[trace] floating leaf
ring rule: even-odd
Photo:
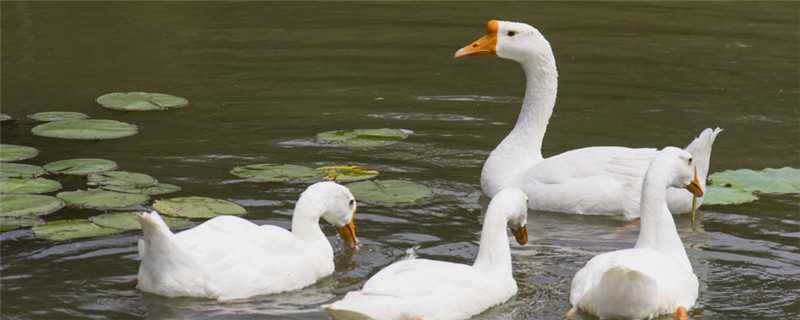
[[[113,170],[117,169],[117,165],[114,161],[103,159],[96,159],[89,158],[85,159],[71,159],[52,162],[44,165],[44,169],[55,174],[80,175],[85,175]]]
[[[380,129],[357,129],[328,131],[317,134],[317,138],[320,142],[358,147],[363,147],[380,146],[394,143],[406,139],[409,135],[409,131],[405,130],[384,128]]]
[[[36,225],[32,229],[37,238],[55,241],[62,241],[81,238],[104,236],[122,232],[122,230],[111,228],[105,228],[97,225],[85,219],[78,219],[76,220],[66,220],[50,221],[44,224]]]
[[[133,194],[116,192],[98,189],[92,189],[90,190],[85,190],[62,192],[58,193],[56,196],[64,201],[71,206],[82,208],[100,209],[101,210],[107,209],[124,208],[142,204],[149,200],[149,196],[140,194]]]
[[[2,113],[0,113],[0,122],[4,122],[5,121],[14,119],[12,117],[6,114]]]
[[[219,199],[191,196],[193,197],[181,197],[164,200],[159,200],[155,202],[153,206],[156,211],[165,215],[193,218],[209,218],[221,215],[242,215],[247,212],[244,208],[235,203]]]
[[[15,145],[7,144],[0,144],[0,161],[4,162],[17,161],[29,159],[34,157],[38,155],[39,151],[36,149],[31,147]]]
[[[101,186],[102,189],[119,192],[138,194],[155,195],[159,195],[177,192],[181,190],[181,187],[175,185],[163,183],[158,183],[157,185],[151,186],[140,187],[128,185],[109,185]]]
[[[429,187],[409,181],[399,180],[374,180],[370,181],[365,181],[348,184],[347,186],[358,201],[367,201],[388,203],[392,204],[399,203],[409,203],[432,196],[433,192]]]
[[[286,164],[286,165],[264,163],[262,164],[255,164],[237,167],[233,168],[230,173],[239,177],[246,178],[255,182],[275,182],[298,181],[308,182],[320,180],[321,176],[320,172],[314,169],[302,166]]]
[[[35,178],[45,174],[46,172],[42,167],[34,165],[13,163],[0,163],[0,177],[21,178]]]
[[[49,193],[60,190],[62,186],[58,181],[42,178],[25,179],[21,178],[16,178],[0,177],[0,193],[13,194]]]
[[[123,171],[107,171],[105,172],[88,174],[88,182],[90,185],[113,186],[144,187],[156,186],[159,182],[154,178],[146,174]]]
[[[32,217],[8,217],[0,216],[0,232],[3,232],[13,230],[20,228],[33,226],[42,223],[39,219]]]
[[[741,190],[736,188],[724,187],[710,185],[707,186],[703,200],[703,205],[725,205],[740,204],[758,200],[758,197],[747,191]]]
[[[110,228],[125,230],[140,230],[141,228],[138,216],[139,212],[120,212],[116,213],[109,213],[91,217],[88,219],[92,222],[100,226]],[[187,219],[162,216],[162,218],[171,229],[181,229],[192,225],[191,221]]]
[[[38,216],[49,214],[54,212],[60,209],[64,206],[64,202],[57,198],[49,196],[43,195],[2,194],[0,197],[0,216],[9,217]]]
[[[37,121],[48,122],[64,120],[77,120],[86,119],[90,117],[85,114],[77,112],[70,112],[54,111],[52,112],[41,112],[32,114],[27,116],[29,118]]]
[[[134,135],[138,132],[138,127],[134,125],[114,120],[96,119],[86,119],[82,120],[65,120],[50,122],[36,126],[32,129],[32,133],[39,136],[55,138],[85,140],[117,139]]]
[[[333,180],[340,182],[351,182],[371,179],[379,175],[379,171],[365,169],[354,165],[349,166],[326,166],[317,168],[326,179]]]
[[[129,111],[142,111],[165,110],[184,107],[189,105],[188,99],[181,97],[160,93],[134,92],[116,92],[103,95],[97,98],[96,102],[105,108]]]
[[[760,171],[756,171],[748,169],[728,170],[712,174],[709,178],[714,186],[720,186],[737,188],[745,191],[767,193],[800,193],[800,169],[785,167],[778,169],[767,168]]]

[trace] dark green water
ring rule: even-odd
[[[38,147],[43,153],[25,163],[39,164],[76,157],[100,157],[116,160],[124,170],[147,173],[185,189],[177,195],[203,195],[234,200],[247,207],[250,221],[288,226],[292,206],[303,186],[239,183],[227,172],[235,165],[270,162],[310,165],[356,163],[383,170],[385,178],[410,179],[436,188],[433,200],[409,206],[360,205],[357,224],[362,247],[352,254],[338,249],[336,274],[303,291],[224,304],[206,300],[161,298],[134,290],[138,262],[135,233],[96,239],[58,243],[35,240],[27,230],[2,233],[1,308],[3,319],[185,319],[319,319],[319,306],[339,298],[417,244],[419,256],[469,263],[476,255],[482,207],[479,182],[481,163],[514,123],[523,93],[523,74],[515,63],[490,57],[454,60],[452,52],[481,35],[486,19],[522,20],[538,27],[552,42],[560,73],[559,98],[544,144],[544,155],[591,145],[683,146],[705,127],[723,126],[712,155],[712,172],[726,169],[800,166],[800,6],[787,3],[633,3],[619,4],[551,3],[531,4],[497,3],[374,4],[370,3],[95,3],[87,4],[2,2],[2,111],[19,119],[37,111],[76,111],[140,125],[141,134],[116,141],[86,142],[49,139],[30,135],[31,120],[2,125],[2,142]],[[699,301],[690,314],[694,319],[786,319],[800,317],[800,197],[774,195],[746,205],[702,207],[702,222],[693,227],[685,216],[676,222],[701,284]],[[633,246],[638,230],[613,219],[530,212],[530,244],[513,247],[515,275],[521,289],[514,299],[483,314],[480,319],[560,319],[567,309],[570,277],[595,253]],[[157,91],[185,96],[194,103],[190,108],[166,112],[124,113],[96,107],[93,98],[111,91]],[[408,128],[416,133],[403,143],[372,149],[328,148],[311,143],[316,133],[334,128]],[[63,210],[45,219],[82,218],[97,214],[93,211]],[[67,189],[83,188],[82,179],[65,180]]]

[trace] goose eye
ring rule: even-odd
[[[688,160],[688,164],[691,165],[692,163],[692,158],[689,158]]]
[[[507,34],[507,36],[512,37],[516,35],[516,32],[514,31],[508,31]]]
[[[355,201],[356,200],[353,199],[349,200],[349,205],[350,207],[354,206],[355,202]]]

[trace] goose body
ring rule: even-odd
[[[571,287],[570,300],[572,306],[602,318],[646,319],[665,314],[685,312],[693,306],[698,296],[699,285],[666,203],[668,195],[666,188],[684,186],[697,196],[702,196],[702,189],[696,173],[692,181],[692,156],[685,151],[669,147],[659,152],[649,166],[644,182],[641,201],[642,205],[641,230],[635,247],[601,254],[594,257],[574,276]]]
[[[331,317],[339,320],[350,319],[400,320],[405,319],[467,319],[509,299],[517,293],[517,286],[512,274],[511,258],[508,238],[505,230],[508,224],[521,244],[527,243],[527,215],[526,196],[519,189],[507,189],[498,193],[488,207],[481,235],[479,253],[473,265],[455,263],[425,259],[410,259],[397,262],[381,270],[367,281],[361,290],[349,292],[343,299],[324,307]]]
[[[298,202],[293,215],[291,231],[272,225],[259,226],[239,217],[229,216],[216,217],[194,228],[174,234],[155,211],[139,215],[145,236],[139,242],[140,264],[137,289],[169,297],[198,297],[222,300],[241,299],[257,295],[277,293],[303,288],[334,272],[333,249],[320,228],[318,220],[322,217],[339,227],[343,237],[351,245],[356,244],[352,217],[355,206],[352,195],[346,188],[329,181],[311,185],[303,194]]]
[[[481,176],[481,188],[487,196],[492,197],[500,190],[511,187],[522,189],[529,196],[529,208],[537,210],[582,214],[609,215],[621,215],[628,219],[639,218],[639,198],[642,180],[648,165],[658,151],[653,148],[636,148],[599,146],[576,149],[545,158],[541,152],[544,135],[555,105],[558,85],[558,76],[554,55],[549,43],[537,29],[527,24],[492,20],[487,25],[487,35],[456,52],[455,57],[461,57],[480,54],[495,54],[500,57],[520,62],[526,77],[526,90],[521,111],[513,129],[492,152],[484,164]],[[693,155],[703,184],[708,171],[712,145],[720,129],[704,129],[685,149]],[[673,213],[685,213],[691,210],[692,196],[684,190],[672,189],[669,193],[667,202]]]

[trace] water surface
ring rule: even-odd
[[[2,2],[2,111],[20,119],[33,112],[63,110],[138,124],[142,133],[126,139],[94,142],[54,140],[30,135],[31,120],[2,125],[2,142],[38,147],[43,153],[25,163],[40,164],[68,158],[101,157],[117,161],[124,170],[148,173],[164,182],[181,185],[184,191],[170,196],[195,195],[230,199],[246,206],[252,221],[288,226],[292,207],[304,185],[238,183],[228,172],[233,166],[263,162],[289,163],[313,166],[337,163],[356,163],[384,171],[383,178],[409,179],[435,188],[435,198],[413,205],[390,207],[367,203],[360,206],[357,224],[362,246],[357,252],[343,251],[332,227],[323,227],[337,249],[335,274],[302,291],[229,303],[193,299],[168,299],[135,291],[138,233],[59,243],[36,240],[27,229],[2,234],[2,306],[3,319],[188,319],[319,319],[320,307],[361,286],[368,277],[401,257],[414,245],[421,257],[470,263],[476,254],[483,205],[478,181],[482,162],[515,121],[523,93],[523,74],[516,63],[489,57],[453,60],[453,52],[482,34],[485,21],[491,18],[526,21],[538,27],[553,44],[560,73],[559,99],[544,144],[544,155],[590,145],[684,146],[705,127],[724,127],[713,149],[712,170],[800,166],[799,6],[785,3],[609,4],[436,3],[432,4],[310,3],[95,3],[87,4]],[[770,194],[749,205],[702,207],[701,222],[693,227],[686,216],[676,221],[701,285],[699,301],[690,314],[694,319],[786,319],[800,316],[800,197]],[[520,288],[516,298],[481,315],[479,319],[560,319],[567,309],[570,278],[593,254],[633,246],[638,228],[610,218],[529,212],[530,244],[513,247],[514,272]],[[189,97],[192,107],[166,112],[126,113],[96,107],[93,98],[111,91],[158,91]],[[380,148],[356,149],[322,147],[312,142],[316,133],[337,128],[408,128],[416,133],[404,142]],[[45,219],[86,218],[99,212],[65,209]],[[62,180],[67,190],[84,187],[81,178]]]

